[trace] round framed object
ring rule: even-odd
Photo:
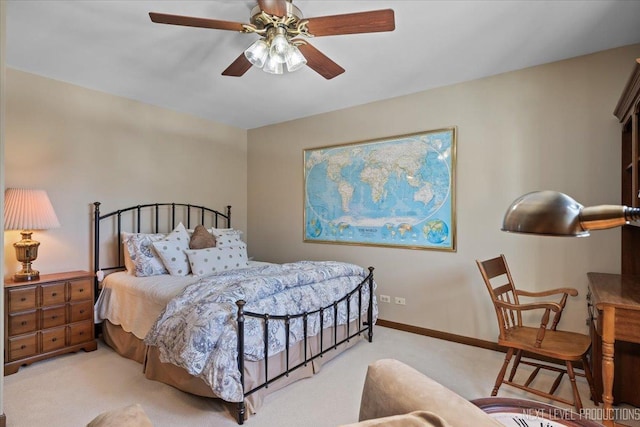
[[[601,427],[601,424],[586,418],[570,410],[538,402],[522,399],[492,397],[472,400],[471,402],[488,414],[497,421],[507,427]]]

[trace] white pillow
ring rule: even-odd
[[[151,243],[164,239],[167,235],[159,233],[155,234],[135,233],[130,234],[126,233],[123,242],[126,246],[130,259],[133,264],[133,270],[136,276],[143,277],[164,274],[168,274],[162,261],[156,253]]]
[[[193,275],[197,276],[201,276],[236,269],[248,267],[248,262],[246,244],[242,243],[235,246],[221,247],[217,246],[212,248],[199,249],[195,250],[189,249],[185,251],[188,257]]]
[[[151,243],[161,259],[164,266],[169,272],[170,275],[185,276],[189,274],[190,270],[189,261],[184,251],[189,248],[189,242],[190,238],[184,226],[181,221],[178,225],[165,239]]]
[[[132,260],[130,255],[128,249],[126,242],[126,237],[123,237],[122,246],[123,251],[124,255],[124,263],[127,273],[131,275],[135,275],[135,265]],[[127,235],[130,233],[122,233]]]
[[[237,246],[245,243],[241,239],[242,231],[238,230],[230,229],[217,229],[215,228],[210,231],[216,237],[216,247],[226,247]]]
[[[237,231],[241,233],[243,233],[242,232],[238,230],[234,230],[233,228],[219,228],[211,227],[213,228],[209,228],[208,231],[215,235],[216,233],[221,234],[219,233],[224,233]]]

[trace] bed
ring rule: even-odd
[[[241,231],[231,228],[231,206],[224,212],[198,205],[178,203],[156,203],[131,206],[104,214],[100,213],[100,202],[95,202],[93,242],[96,296],[95,316],[105,342],[119,354],[140,363],[147,378],[165,383],[192,394],[221,399],[234,405],[239,425],[259,409],[265,396],[297,380],[314,375],[327,361],[363,340],[372,341],[377,309],[373,269],[336,261],[300,261],[282,264],[265,263],[248,259]]]

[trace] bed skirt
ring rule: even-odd
[[[169,363],[160,362],[158,348],[151,346],[146,346],[143,341],[131,333],[125,331],[119,326],[105,320],[102,327],[103,340],[121,356],[134,360],[143,365],[143,371],[146,378],[164,383],[191,394],[207,397],[216,398],[209,386],[201,379],[193,376],[182,368]],[[246,419],[249,415],[257,413],[262,404],[264,397],[300,379],[310,377],[319,372],[323,364],[329,361],[344,351],[367,337],[363,333],[360,337],[356,337],[319,357],[272,383],[268,386],[253,393],[245,398],[246,410]],[[264,361],[245,361],[245,390],[250,390],[265,382]],[[286,354],[282,352],[268,358],[269,379],[286,370]],[[290,346],[290,355],[289,365],[292,369],[304,359],[304,346],[303,341]],[[319,337],[309,337],[307,351],[307,358],[320,352],[320,342]],[[323,334],[323,350],[329,348],[334,341],[333,329],[326,329]],[[337,338],[338,342],[346,336],[346,326],[338,326]],[[357,322],[353,321],[350,325],[350,331],[357,330]]]

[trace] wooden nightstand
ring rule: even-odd
[[[5,301],[5,352],[4,375],[16,373],[21,366],[66,353],[82,350],[91,351],[98,349],[94,331],[94,316],[93,275],[86,271],[75,271],[55,274],[41,275],[39,280],[24,282],[16,282],[9,278],[4,283]]]

